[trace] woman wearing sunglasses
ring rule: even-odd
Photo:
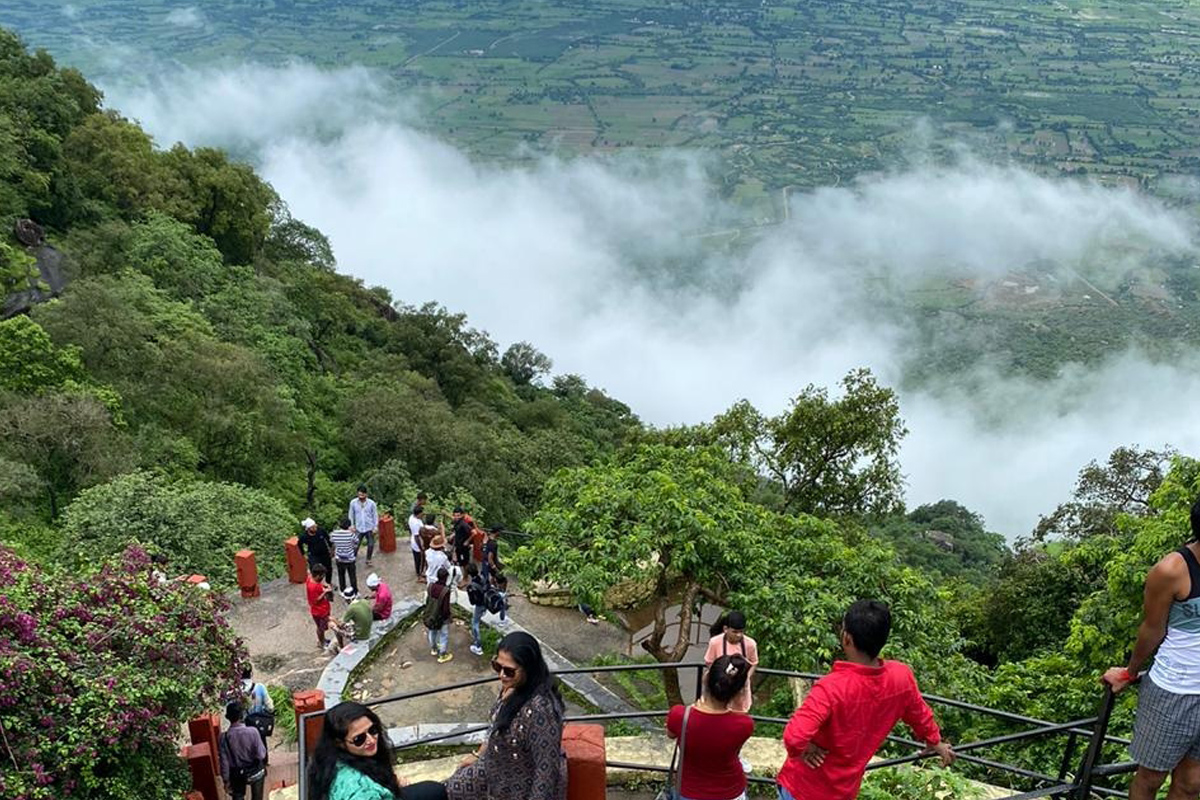
[[[477,753],[468,756],[446,784],[448,800],[565,800],[567,787],[567,767],[561,743],[564,720],[564,704],[536,639],[525,632],[512,632],[502,639],[492,666],[499,676],[501,691],[491,714],[492,722],[486,740]]]
[[[440,783],[428,781],[403,786],[395,775],[392,750],[386,739],[387,734],[376,714],[367,707],[347,700],[326,711],[322,732],[309,765],[307,797],[311,800],[446,800],[445,787]]]

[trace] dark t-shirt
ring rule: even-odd
[[[322,562],[330,559],[331,552],[328,537],[324,530],[318,527],[314,532],[306,531],[298,537],[298,543],[302,552],[306,554],[310,561]]]
[[[488,540],[483,545],[482,554],[484,563],[490,564],[494,563],[497,569],[500,567],[498,552],[498,541],[494,540]]]
[[[465,518],[461,518],[454,523],[454,545],[459,548],[464,548],[467,544],[473,527],[467,522]]]
[[[755,722],[746,714],[731,712],[720,714],[710,714],[693,709],[688,716],[686,748],[682,756],[681,795],[696,800],[730,800],[745,791],[747,784],[746,777],[738,757],[741,747],[753,732]],[[681,732],[685,706],[677,705],[670,709],[667,719],[667,731],[677,737]]]

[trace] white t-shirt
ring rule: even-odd
[[[410,531],[410,547],[413,552],[420,552],[422,549],[422,542],[420,534],[423,527],[423,522],[417,515],[411,515],[408,519],[408,524]]]
[[[427,564],[426,577],[429,584],[434,584],[437,580],[437,575],[438,569],[444,567],[449,571],[450,566],[449,559],[444,551],[431,547],[426,552],[426,558]]]

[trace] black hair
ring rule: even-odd
[[[357,488],[357,492],[368,493],[367,485],[363,484],[359,484]]]
[[[308,767],[308,781],[307,792],[309,800],[328,800],[331,786],[340,764],[346,764],[390,791],[396,799],[402,796],[401,788],[394,772],[394,759],[386,731],[377,715],[369,708],[353,701],[344,701],[325,712],[323,727]],[[351,724],[365,715],[380,732],[376,753],[370,757],[354,755],[342,746]]]
[[[253,673],[253,669],[252,665],[248,664],[242,669],[242,676],[243,680],[248,680],[252,678]]]
[[[488,530],[488,534],[494,534],[498,535],[502,531],[502,527],[498,525],[492,525]]]
[[[466,571],[468,576],[473,578],[479,575],[479,570],[475,563],[470,562],[467,564]]]
[[[423,501],[428,499],[427,493],[423,492],[419,492],[416,499],[419,501]]]
[[[720,703],[727,704],[742,691],[746,683],[751,665],[748,660],[738,654],[722,656],[716,659],[708,669],[705,680],[705,685],[709,696]]]
[[[319,579],[326,577],[326,570],[323,564],[317,563],[310,566],[310,572],[314,578]]]
[[[445,566],[439,567],[436,573],[436,579],[438,583],[445,584],[449,576],[449,572]]]
[[[564,710],[564,704],[558,689],[557,679],[552,676],[544,659],[540,645],[532,635],[522,631],[508,633],[499,643],[498,651],[508,653],[525,674],[524,681],[504,701],[495,715],[494,732],[501,734],[505,733],[524,705],[536,695],[545,694],[561,715]]]
[[[453,510],[453,513],[457,513],[461,514],[465,513],[465,509],[460,505],[456,505]]]
[[[344,529],[348,529],[351,523],[350,519],[347,517],[342,517],[339,523],[339,527],[344,530]]]
[[[506,588],[508,584],[508,580],[506,575],[498,573],[495,578],[495,582],[498,588]]]
[[[1191,541],[1196,542],[1200,542],[1200,499],[1198,499],[1192,506],[1190,511]]]
[[[151,558],[151,563],[158,565],[164,565],[168,564],[168,556],[164,553],[160,552],[152,555]]]
[[[232,724],[243,720],[245,710],[243,704],[240,700],[235,700],[227,703],[225,714],[226,719]]]
[[[856,648],[870,658],[876,658],[886,642],[890,633],[891,621],[890,609],[885,603],[875,600],[859,600],[852,604],[843,618],[843,628],[850,636]]]
[[[736,630],[744,630],[746,626],[746,620],[744,614],[739,611],[729,611],[718,618],[710,627],[710,635],[713,636],[723,633],[726,627]]]
[[[425,524],[430,525],[436,525],[436,513],[427,513],[424,519]]]

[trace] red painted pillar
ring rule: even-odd
[[[218,747],[221,724],[219,715],[213,713],[201,715],[193,718],[188,722],[189,737],[192,744],[204,744],[208,745],[214,773],[219,773],[218,754]]]
[[[570,723],[564,727],[562,741],[563,749],[566,754],[568,767],[567,800],[606,800],[606,757],[605,734],[603,725]]]
[[[198,792],[205,800],[220,800],[220,795],[218,789],[220,783],[219,772],[212,768],[217,758],[211,753],[208,743],[185,745],[181,754],[187,760],[192,779],[192,787],[194,792]]]
[[[307,574],[307,565],[306,560],[299,550],[298,537],[293,536],[285,540],[285,551],[289,582],[294,583],[305,583]]]
[[[395,521],[391,515],[385,514],[379,518],[379,545],[381,552],[385,552],[390,553],[396,551],[396,544]]]
[[[293,701],[298,731],[300,730],[301,714],[325,710],[325,698],[323,690],[315,690],[293,692]],[[315,748],[323,726],[324,720],[323,716],[314,716],[305,721],[304,741],[307,751],[311,755]]]
[[[237,572],[237,579],[242,598],[252,598],[260,595],[255,557],[253,550],[240,550],[235,555],[235,561]]]

